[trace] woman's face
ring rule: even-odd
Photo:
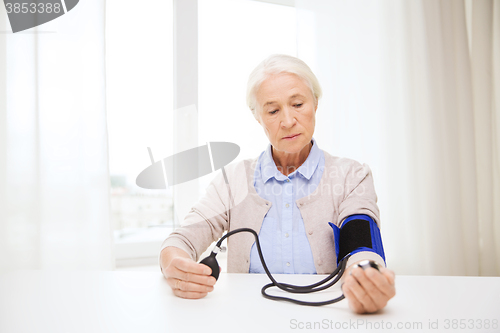
[[[279,74],[271,76],[262,83],[256,93],[256,119],[262,126],[274,150],[284,153],[289,153],[293,154],[301,152],[302,149],[311,142],[315,127],[315,115],[317,106],[312,93],[308,86],[297,76],[293,74]]]

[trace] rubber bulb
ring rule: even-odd
[[[215,257],[216,255],[216,253],[212,252],[211,255],[205,258],[199,263],[204,264],[211,268],[212,271],[211,276],[213,276],[217,281],[220,273],[219,265]]]

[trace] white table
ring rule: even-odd
[[[458,277],[396,276],[397,295],[381,313],[366,315],[356,315],[350,311],[346,300],[325,307],[308,307],[268,300],[261,296],[260,288],[269,281],[265,275],[245,274],[221,274],[215,290],[202,300],[186,300],[175,297],[159,272],[87,272],[21,271],[0,275],[0,332],[65,332],[244,332],[335,332],[342,328],[355,332],[373,331],[386,332],[390,326],[394,332],[500,332],[500,277]],[[294,275],[276,275],[277,281],[301,284],[308,284],[318,280],[320,276]],[[307,295],[309,301],[339,296],[340,290],[336,288],[321,295]]]

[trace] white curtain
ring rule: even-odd
[[[465,1],[447,0],[374,1],[358,0],[296,0],[298,23],[298,54],[318,75],[325,96],[320,102],[315,136],[324,149],[335,155],[350,157],[369,164],[373,170],[382,218],[382,234],[389,266],[400,274],[469,275],[500,275],[500,1],[484,0]]]
[[[4,5],[0,7],[0,272],[20,269],[59,269],[107,270],[113,268],[112,243],[110,222],[106,116],[105,110],[104,25],[105,0],[82,1],[66,14],[50,22],[23,32],[12,34]]]

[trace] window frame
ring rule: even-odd
[[[198,0],[173,0],[173,34],[173,77],[173,90],[174,129],[173,140],[174,154],[198,145],[198,116],[196,108],[198,102]],[[131,242],[114,243],[115,255],[115,263],[116,267],[151,265],[158,264],[159,252],[163,240],[159,241]],[[173,188],[174,223],[172,229],[179,225],[181,221],[175,221],[180,212],[188,211],[189,207],[185,207],[192,197],[198,197],[200,183],[196,180]],[[247,0],[286,6],[295,7],[295,0]]]

